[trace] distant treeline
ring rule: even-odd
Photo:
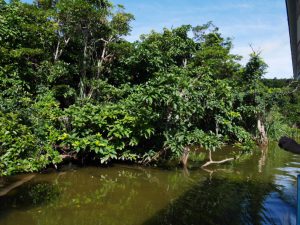
[[[263,78],[262,80],[263,84],[271,88],[282,88],[286,87],[293,82],[295,82],[295,80],[291,79],[279,79],[275,78],[271,79]]]

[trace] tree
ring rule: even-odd
[[[107,64],[114,58],[114,52],[111,51],[111,45],[120,41],[123,36],[128,34],[130,30],[129,22],[133,19],[132,15],[124,12],[124,8],[119,5],[116,12],[112,12],[113,8],[112,4],[107,1],[97,0],[99,1],[89,1],[77,0],[75,1],[63,0],[58,2],[55,8],[56,13],[55,15],[58,26],[58,30],[56,32],[58,37],[57,46],[54,55],[54,61],[57,61],[61,57],[66,58],[66,62],[70,63],[76,61],[79,73],[78,84],[80,89],[79,98],[90,98],[93,96],[95,87],[93,85],[94,81],[101,79],[105,79],[107,75]],[[67,47],[68,56],[67,54],[63,55],[64,51]]]
[[[266,145],[268,141],[265,125],[266,119],[267,114],[271,107],[272,102],[268,101],[268,92],[267,87],[265,87],[261,81],[262,76],[265,74],[267,66],[260,56],[260,53],[253,52],[250,56],[249,62],[246,65],[243,74],[242,81],[244,84],[244,103],[241,107],[242,110],[249,115],[248,118],[254,122],[249,123],[258,130],[258,135],[257,139],[258,143],[262,145]],[[256,127],[254,121],[256,120]]]
[[[281,88],[269,88],[261,82],[267,66],[255,51],[245,67],[238,63],[241,57],[232,53],[233,44],[231,40],[222,36],[217,27],[210,23],[199,26],[184,25],[169,29],[165,28],[160,32],[153,31],[141,36],[140,40],[132,43],[123,39],[131,30],[130,23],[134,18],[120,5],[115,6],[107,0],[38,0],[33,4],[27,4],[16,0],[9,3],[0,2],[0,121],[2,125],[0,131],[0,173],[6,175],[17,172],[38,170],[67,158],[83,161],[95,160],[103,164],[117,160],[130,161],[147,164],[173,159],[181,160],[182,164],[186,165],[192,146],[201,146],[208,150],[210,158],[209,164],[216,162],[212,160],[212,152],[227,144],[234,144],[245,150],[251,150],[255,139],[264,144],[267,140],[266,130],[273,131],[277,121],[282,121],[283,115],[288,116],[291,122],[297,123],[298,99],[294,95],[287,97],[289,103],[287,107],[296,113],[285,113],[273,106],[280,105],[279,96],[296,92],[298,87],[283,93]]]

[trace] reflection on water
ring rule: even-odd
[[[59,187],[56,185],[51,183],[43,182],[39,182],[35,183],[29,183],[22,186],[19,189],[14,195],[6,195],[2,197],[1,198],[1,202],[0,209],[2,212],[6,210],[8,210],[12,208],[16,208],[20,209],[38,205],[42,205],[44,203],[49,203],[56,200],[59,196]]]
[[[29,181],[12,190],[7,194],[0,197],[0,225],[7,225],[103,225],[126,225],[142,224],[146,225],[165,224],[181,225],[188,224],[218,224],[222,225],[249,224],[295,224],[296,210],[296,177],[300,172],[300,157],[280,150],[275,146],[269,146],[269,150],[242,157],[236,162],[226,165],[210,167],[205,170],[194,168],[187,173],[179,169],[175,170],[165,170],[119,165],[109,168],[75,168],[64,171],[37,175]],[[20,177],[16,176],[0,180],[0,191],[16,182]],[[222,151],[217,157],[223,158]]]
[[[260,212],[264,211],[264,200],[267,194],[275,190],[275,187],[271,184],[260,182],[249,181],[245,182],[240,180],[230,180],[223,178],[214,178],[210,180],[208,179],[201,183],[195,186],[178,199],[166,209],[165,209],[152,219],[144,224],[176,224],[180,225],[201,224],[257,224],[268,219]]]

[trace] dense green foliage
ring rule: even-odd
[[[95,160],[102,164],[115,160],[131,161],[145,164],[165,159],[178,158],[183,154],[183,150],[195,145],[199,145],[211,150],[219,149],[226,144],[235,144],[244,149],[252,149],[255,142],[259,143],[265,138],[263,130],[272,137],[277,138],[281,135],[290,133],[292,125],[299,126],[299,92],[294,83],[287,87],[270,85],[262,77],[266,70],[266,65],[258,54],[254,51],[245,67],[239,63],[241,57],[231,53],[232,43],[230,39],[224,38],[213,24],[209,23],[194,27],[188,25],[142,35],[139,41],[132,43],[128,42],[123,38],[130,33],[130,21],[135,18],[125,11],[123,6],[114,6],[106,0],[40,0],[31,5],[15,0],[10,3],[0,1],[0,144],[0,174],[6,175],[18,172],[39,170],[52,163],[59,163],[64,156],[84,160]],[[258,122],[263,125],[261,130]]]

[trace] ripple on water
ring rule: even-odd
[[[264,203],[264,207],[265,209],[262,214],[264,220],[263,224],[273,224],[292,225],[296,225],[296,208],[284,200],[281,195],[277,192],[272,192],[272,193],[268,195]],[[277,217],[273,216],[276,215],[281,215]]]
[[[300,173],[300,168],[287,166],[288,167],[283,167],[275,168],[278,170],[284,172],[284,175],[290,176],[294,178],[296,180],[297,177]]]
[[[297,166],[300,166],[300,162],[290,162],[289,164]]]

